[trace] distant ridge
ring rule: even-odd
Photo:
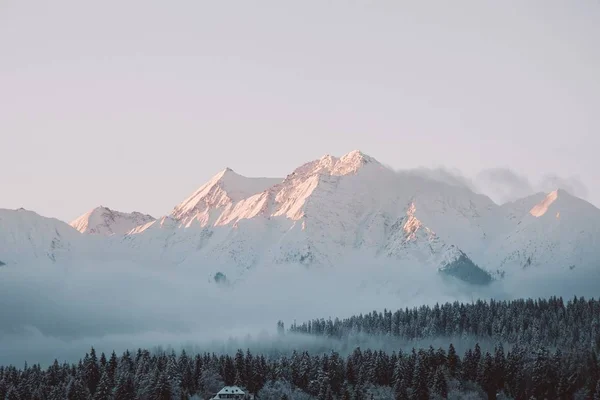
[[[175,207],[170,214],[157,218],[137,212],[125,213],[100,206],[90,211],[68,225],[24,210],[0,210],[0,259],[7,263],[29,258],[50,260],[53,264],[98,254],[104,258],[117,257],[145,265],[156,263],[205,269],[210,281],[215,276],[225,276],[232,284],[261,266],[295,264],[310,268],[338,267],[361,260],[365,263],[365,274],[370,263],[383,264],[400,272],[410,268],[441,273],[471,284],[485,284],[509,274],[519,274],[522,270],[562,271],[566,274],[576,268],[595,268],[600,255],[600,209],[560,189],[545,194],[537,194],[500,206],[487,197],[462,186],[450,185],[423,175],[397,173],[363,152],[355,150],[340,157],[327,155],[299,166],[284,178],[247,178],[226,167]]]

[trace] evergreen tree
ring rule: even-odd
[[[112,386],[114,386],[116,373],[117,372],[118,364],[118,359],[116,353],[113,351],[110,358],[108,362],[107,369],[106,369]]]
[[[5,396],[5,400],[21,400],[17,389],[13,386],[12,386],[8,388],[8,389]]]
[[[243,351],[240,348],[236,353],[234,360],[235,380],[235,384],[242,387],[245,387],[247,382],[245,363],[245,359]]]
[[[89,393],[87,388],[81,380],[75,377],[71,377],[66,389],[66,396],[67,400],[87,400],[89,397]]]
[[[405,379],[399,379],[395,385],[394,388],[394,399],[397,400],[404,400],[408,399],[408,385]]]
[[[457,375],[458,370],[459,366],[459,358],[457,355],[454,345],[451,343],[448,350],[447,361],[448,371],[451,377],[456,377]]]
[[[166,373],[160,373],[158,379],[155,384],[153,390],[152,396],[152,400],[172,400],[173,395],[171,385]]]
[[[341,399],[344,400],[352,400],[352,395],[351,397],[350,391],[346,385],[342,391],[342,394]]]
[[[591,397],[595,394],[596,384],[600,378],[600,369],[597,356],[595,350],[592,350],[590,355],[587,361],[587,366],[589,378],[588,379],[588,386],[587,384],[589,396]]]
[[[188,355],[183,350],[179,360],[179,367],[181,379],[181,386],[182,392],[187,394],[191,394],[195,393],[195,383],[194,374],[191,361],[187,356]]]
[[[102,352],[99,361],[99,366],[101,370],[102,370],[106,369],[107,363],[107,359],[104,353],[105,352]]]
[[[93,396],[93,400],[108,400],[112,399],[112,387],[110,379],[106,370],[102,375],[99,383]]]
[[[444,374],[441,369],[438,369],[436,373],[434,382],[433,389],[438,395],[445,399],[448,397],[448,386],[446,378]]]
[[[497,390],[502,390],[504,387],[504,381],[506,373],[506,360],[502,343],[499,343],[495,349],[494,360],[493,365],[494,363],[494,371],[495,385]]]
[[[225,385],[230,386],[234,384],[235,382],[236,374],[235,367],[233,361],[231,357],[227,355],[224,358],[223,372],[222,374]]]
[[[537,398],[541,399],[548,398],[555,398],[554,389],[555,382],[552,382],[552,375],[550,360],[548,352],[542,345],[538,350],[531,373],[532,389],[533,395]]]
[[[83,363],[86,384],[90,393],[93,395],[100,380],[101,376],[95,349],[92,347],[89,355],[86,354]]]
[[[428,377],[428,369],[425,361],[422,355],[419,360],[416,366],[416,370],[414,375],[413,392],[410,400],[429,400]]]
[[[595,391],[594,395],[593,400],[600,400],[600,379],[599,379],[596,385]]]
[[[136,398],[134,383],[131,375],[127,374],[119,380],[117,384],[115,389],[114,400],[135,400]]]
[[[494,365],[492,358],[490,354],[486,352],[481,364],[479,374],[479,383],[488,396],[488,400],[495,400],[497,391],[496,379]]]

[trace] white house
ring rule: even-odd
[[[236,386],[226,386],[218,392],[211,400],[224,399],[236,399],[245,400],[253,398],[253,396],[247,395],[243,390]]]

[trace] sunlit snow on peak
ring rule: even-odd
[[[558,196],[558,189],[549,193],[544,200],[533,207],[530,211],[531,215],[538,218],[544,215],[548,210],[551,205],[557,200]]]

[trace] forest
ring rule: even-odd
[[[599,339],[600,301],[575,298],[566,302],[559,298],[498,302],[451,303],[394,311],[373,312],[344,319],[315,320],[299,324],[293,323],[287,332],[282,321],[277,324],[280,336],[292,338],[296,335],[328,336],[335,340],[357,334],[422,340],[447,338],[449,345],[441,347],[423,346],[406,350],[388,351],[356,347],[343,354],[336,351],[313,353],[301,348],[289,351],[275,348],[258,353],[246,348],[232,353],[171,351],[140,349],[107,356],[93,348],[76,363],[61,363],[57,360],[47,368],[35,365],[0,366],[0,399],[19,400],[85,400],[120,400],[139,399],[150,400],[209,399],[225,385],[237,385],[258,399],[316,399],[320,400],[421,399],[581,399],[600,400],[600,365],[598,361]],[[452,338],[468,337],[496,344],[488,351],[478,344],[459,353],[452,343]]]

